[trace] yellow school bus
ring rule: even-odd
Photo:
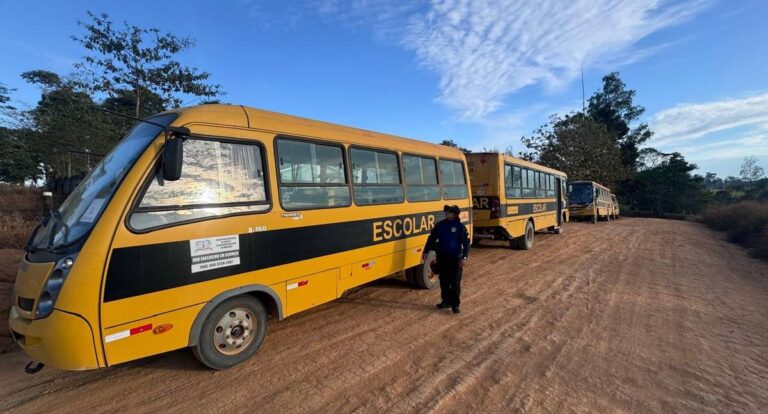
[[[563,232],[565,224],[568,220],[567,204],[565,193],[567,177],[565,173],[517,158],[497,153],[473,153],[467,155],[473,201],[474,242],[478,244],[481,239],[493,239],[508,240],[511,247],[527,250],[533,247],[534,235],[536,231],[547,230],[559,234]]]
[[[594,224],[599,220],[610,220],[613,214],[614,208],[610,190],[606,187],[598,183],[591,181],[574,181],[569,184],[568,198],[569,202],[568,208],[571,217],[575,220],[588,220]]]
[[[64,203],[38,226],[30,240],[16,280],[9,326],[16,341],[33,360],[61,369],[76,370],[105,367],[188,346],[203,364],[214,369],[228,368],[252,356],[264,342],[268,318],[282,319],[339,297],[347,290],[406,269],[409,280],[421,288],[434,288],[436,279],[421,259],[427,236],[434,223],[442,218],[445,203],[461,207],[461,219],[471,230],[468,176],[464,155],[454,148],[239,106],[207,105],[165,112],[140,123],[95,167]]]

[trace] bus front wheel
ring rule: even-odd
[[[438,275],[432,272],[430,264],[436,257],[435,251],[430,251],[425,261],[421,264],[413,267],[406,270],[406,277],[412,284],[422,289],[430,290],[437,286],[438,282]]]
[[[197,345],[192,348],[194,356],[206,367],[217,370],[229,368],[246,360],[258,351],[264,341],[267,330],[267,313],[262,302],[251,296],[243,295],[231,298],[221,303],[207,316],[200,332]]]

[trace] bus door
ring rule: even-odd
[[[556,185],[557,211],[557,222],[559,226],[563,226],[563,210],[568,207],[564,205],[565,203],[563,193],[563,179],[560,177],[556,177]]]

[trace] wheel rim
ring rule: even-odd
[[[226,312],[214,327],[213,334],[213,341],[215,349],[219,352],[225,355],[236,355],[248,348],[253,340],[257,322],[254,314],[251,310],[243,308],[236,308]]]

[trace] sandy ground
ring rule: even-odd
[[[768,407],[768,264],[749,258],[741,248],[723,241],[722,236],[694,223],[645,219],[625,219],[608,223],[569,225],[565,235],[538,235],[533,252],[511,251],[499,244],[475,249],[464,276],[462,314],[434,310],[438,292],[412,290],[399,280],[382,281],[358,290],[341,299],[271,326],[263,350],[248,362],[228,371],[212,372],[200,368],[189,351],[179,351],[103,370],[74,373],[47,369],[32,377],[21,372],[27,359],[20,351],[0,355],[0,410],[14,412],[193,412],[197,411],[332,412],[762,412]]]

